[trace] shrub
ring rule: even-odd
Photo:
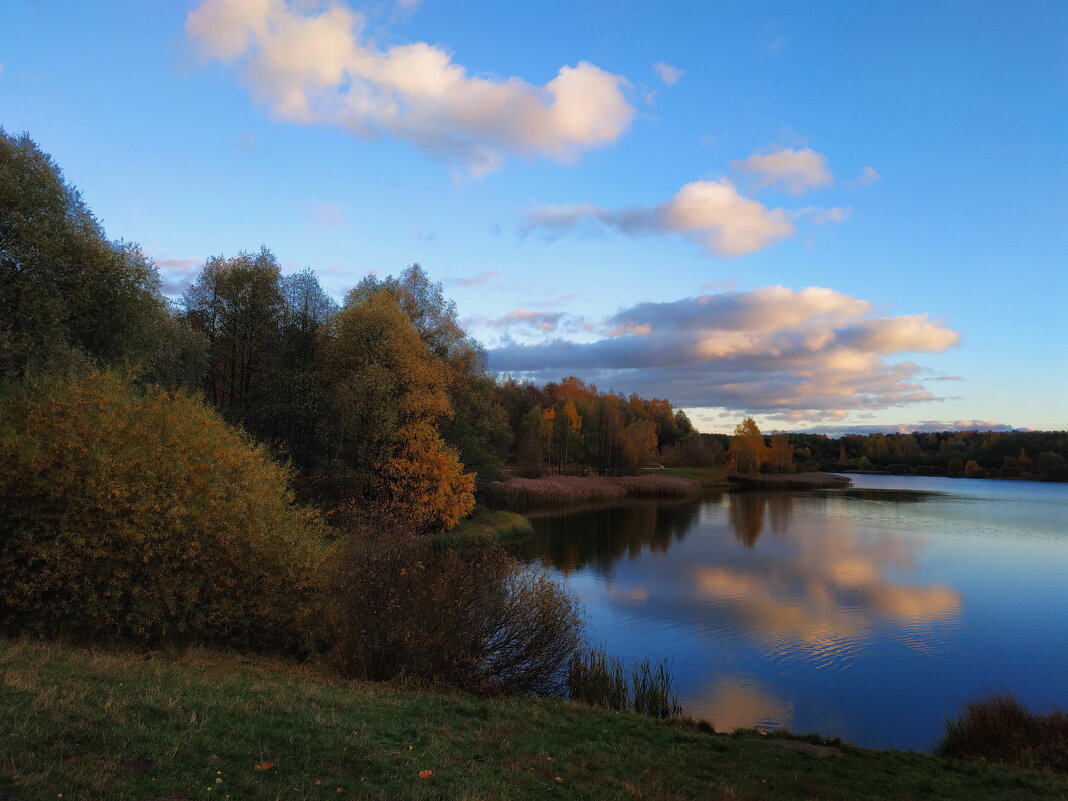
[[[1046,716],[1034,714],[1021,705],[1012,695],[993,697],[966,705],[964,711],[956,721],[947,721],[945,734],[939,743],[936,752],[938,756],[1006,763],[1023,767],[1042,767],[1061,772],[1068,772],[1068,714],[1056,709]]]
[[[342,549],[334,580],[336,608],[334,660],[345,676],[382,681],[400,676],[447,684],[478,693],[555,694],[563,687],[563,671],[578,645],[580,624],[576,603],[541,571],[522,566],[498,546],[482,547],[473,552],[437,549],[423,537],[414,534],[396,517],[379,517],[377,524],[362,520],[353,526]]]
[[[141,390],[116,373],[92,371],[69,379],[13,386],[0,402],[0,629],[93,638],[117,636],[147,643],[203,641],[264,648],[296,648],[316,597],[313,583],[324,546],[323,529],[314,512],[295,506],[286,487],[288,472],[196,398],[155,388]]]

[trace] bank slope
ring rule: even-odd
[[[662,722],[550,700],[477,698],[456,694],[339,681],[322,669],[269,659],[195,650],[176,655],[81,649],[0,638],[0,798],[27,801],[42,799],[170,799],[464,799],[468,801],[549,797],[581,799],[908,799],[1035,799],[1068,797],[1068,781],[1063,777],[941,760],[920,754],[847,749],[833,759],[774,746],[760,739],[704,734],[689,724]]]

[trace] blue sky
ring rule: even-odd
[[[416,261],[446,288],[472,332],[488,346],[492,366],[542,380],[575,374],[603,388],[669,397],[707,431],[728,430],[747,412],[771,430],[1011,426],[1066,429],[1068,186],[1068,5],[1060,2],[736,3],[541,2],[529,5],[435,0],[355,2],[303,0],[8,0],[0,26],[0,123],[10,132],[27,131],[56,159],[113,237],[139,241],[175,292],[208,256],[270,247],[289,271],[311,266],[338,296],[368,272],[393,273]]]

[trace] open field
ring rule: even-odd
[[[605,799],[1062,799],[1068,795],[1068,777],[939,759],[922,754],[827,747],[761,737],[712,735],[688,721],[660,721],[548,699],[483,699],[445,691],[428,691],[337,680],[323,667],[195,649],[180,655],[98,650],[0,638],[0,799],[23,801],[122,801],[220,799],[307,801],[313,799],[458,799],[469,801],[536,798]]]

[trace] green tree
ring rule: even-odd
[[[159,292],[156,268],[135,244],[109,241],[75,188],[67,183],[55,163],[26,134],[15,138],[0,128],[0,376],[17,377],[51,366],[74,363],[85,357],[103,364],[142,364],[155,358],[170,344],[159,339],[168,310]]]

